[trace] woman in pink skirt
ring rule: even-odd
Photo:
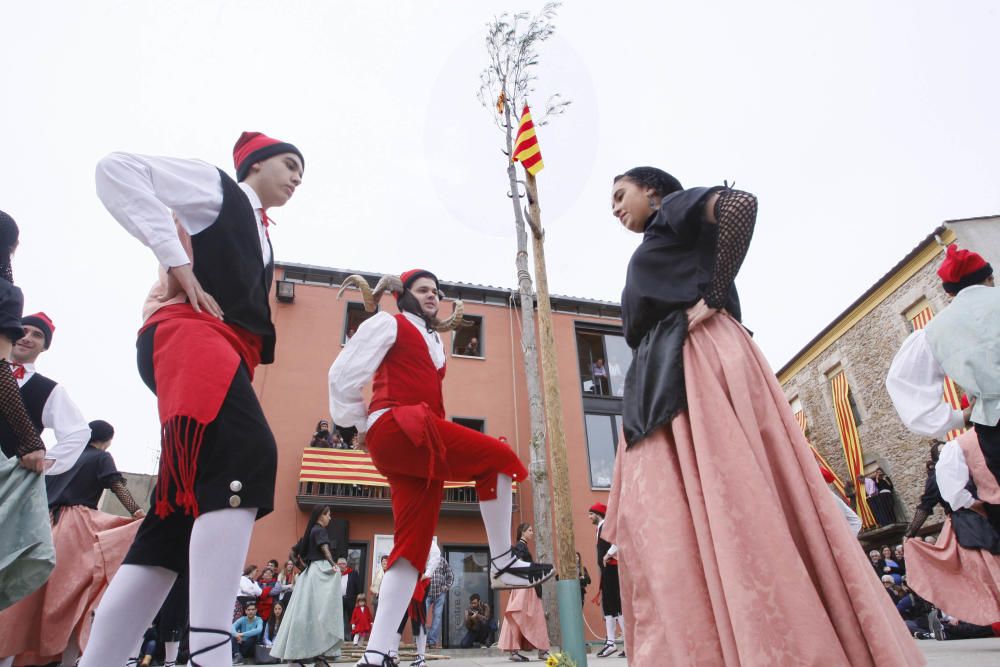
[[[626,445],[618,450],[605,533],[619,548],[622,600],[630,667],[701,665],[754,666],[791,665],[873,667],[924,665],[924,660],[835,505],[773,372],[741,323],[740,305],[733,281],[746,255],[756,220],[756,197],[727,187],[683,189],[677,179],[654,167],[637,167],[614,179],[612,211],[625,228],[644,235],[629,264],[622,302],[624,333],[635,355],[625,383],[623,422]]]
[[[541,584],[532,588],[516,589],[512,591],[503,615],[503,621],[497,646],[502,650],[511,652],[510,661],[526,662],[530,659],[519,652],[522,649],[536,648],[540,659],[546,660],[550,646],[542,600]],[[517,529],[517,541],[511,549],[516,557],[527,562],[533,562],[527,542],[533,537],[533,527],[527,523],[520,523]]]

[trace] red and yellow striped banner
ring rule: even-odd
[[[367,453],[363,451],[306,447],[303,452],[299,481],[338,484],[354,484],[372,486],[389,487],[388,480],[378,472]],[[454,488],[474,486],[474,482],[445,482],[445,488]]]
[[[858,478],[863,475],[864,462],[860,439],[850,405],[848,395],[849,389],[845,373],[841,371],[831,379],[831,385],[836,415],[848,471],[856,488],[857,511],[864,528],[871,528],[877,525],[867,501],[867,496],[863,483],[858,485]]]
[[[955,409],[961,409],[961,397],[955,384],[951,378],[946,377],[944,381],[943,394],[943,400]],[[923,329],[930,322],[934,315],[930,306],[926,306],[910,319],[914,330]],[[956,438],[968,429],[960,428],[948,432],[946,439],[950,441]]]
[[[846,492],[842,481],[819,451],[807,438],[811,450],[819,466],[828,471],[834,479],[833,485],[841,497],[846,501]],[[803,410],[793,413],[805,437],[807,431],[807,419]]]
[[[544,168],[541,153],[530,112],[529,107],[525,105],[522,114],[512,156],[512,161],[520,161],[527,172],[534,176]]]

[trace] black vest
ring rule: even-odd
[[[21,395],[30,419],[39,435],[44,430],[42,416],[45,405],[50,395],[56,386],[56,382],[36,372],[20,389]],[[17,439],[6,418],[0,414],[0,448],[6,456],[13,458],[17,456]]]
[[[603,521],[598,530],[597,549],[597,560],[599,567],[604,568],[605,566],[603,561],[604,557],[610,549],[611,543],[603,539],[602,535],[603,529]]]
[[[218,217],[212,225],[192,237],[194,256],[194,272],[202,287],[215,298],[225,315],[225,320],[263,338],[261,363],[268,364],[274,361],[275,331],[271,318],[269,296],[274,273],[273,258],[264,266],[255,212],[246,195],[235,181],[220,170],[223,193],[223,203]]]

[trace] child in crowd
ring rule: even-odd
[[[362,638],[367,642],[373,623],[373,617],[370,609],[367,605],[366,595],[362,594],[358,594],[355,607],[351,620],[351,624],[353,635],[353,642],[355,646],[359,646],[359,642]]]

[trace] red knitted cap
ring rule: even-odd
[[[980,283],[993,274],[992,267],[978,253],[960,248],[955,244],[950,244],[947,249],[945,259],[939,268],[937,273],[942,280],[945,291],[951,294],[956,294],[962,289],[971,285]]]
[[[282,153],[294,153],[299,157],[304,168],[304,158],[299,150],[292,144],[271,138],[259,132],[243,132],[234,146],[233,153],[234,165],[237,170],[237,181],[243,181],[248,173],[251,166],[256,163]]]
[[[607,506],[603,503],[597,502],[592,505],[589,509],[589,511],[600,515],[605,517],[607,510]]]
[[[55,328],[54,324],[48,316],[43,312],[39,312],[31,315],[24,316],[21,321],[23,325],[33,326],[39,329],[43,332],[45,340],[45,350],[50,347]]]

